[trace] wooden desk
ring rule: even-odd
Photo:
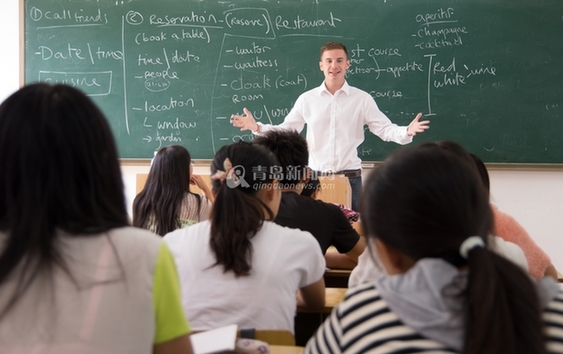
[[[272,354],[299,354],[303,352],[304,347],[296,346],[285,346],[273,345],[269,345],[269,353]]]
[[[344,269],[328,269],[324,275],[325,286],[328,288],[348,288],[348,281],[352,270]]]
[[[342,302],[348,289],[346,288],[326,288],[325,295],[325,306],[318,310],[312,310],[298,306],[297,312],[306,313],[311,313],[330,314],[334,307],[335,307]]]

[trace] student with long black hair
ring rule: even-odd
[[[563,324],[563,296],[554,280],[548,277],[536,283],[517,265],[487,248],[488,235],[493,225],[493,217],[487,193],[474,167],[454,154],[435,146],[408,149],[395,154],[369,176],[361,203],[361,219],[366,231],[374,260],[383,268],[385,275],[351,288],[344,301],[336,308],[307,345],[304,353],[414,353],[418,352],[479,354],[488,353],[563,353],[561,328]]]
[[[324,280],[325,262],[317,241],[310,233],[277,225],[273,221],[278,211],[281,196],[276,173],[277,161],[274,155],[265,148],[251,143],[239,142],[221,148],[216,154],[211,166],[212,184],[215,200],[209,220],[167,234],[164,238],[173,253],[179,271],[184,309],[194,330],[200,331],[235,323],[241,328],[294,330],[294,317],[297,304],[317,308],[324,304]]]
[[[188,150],[178,144],[160,148],[153,160],[144,188],[136,197],[133,203],[133,226],[144,228],[162,236],[176,229],[185,227],[208,219],[211,208],[212,193],[201,177],[193,174],[192,160]],[[190,191],[190,184],[195,184],[204,192],[205,197]]]
[[[50,354],[99,353],[153,353],[162,354],[191,353],[188,324],[182,313],[178,281],[173,259],[162,239],[147,231],[129,226],[120,168],[113,136],[104,115],[88,97],[76,89],[63,85],[34,84],[24,87],[5,100],[0,109],[0,352],[14,354],[35,353]]]

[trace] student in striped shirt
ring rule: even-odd
[[[344,301],[334,310],[307,345],[304,353],[468,353],[563,353],[563,297],[557,284],[549,277],[535,282],[518,266],[486,248],[488,232],[492,229],[493,217],[487,193],[474,168],[454,154],[435,147],[419,147],[404,150],[394,155],[370,175],[366,184],[360,210],[362,223],[366,231],[370,253],[385,275],[350,289]]]

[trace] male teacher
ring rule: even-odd
[[[418,113],[412,122],[406,127],[393,124],[386,115],[381,112],[371,95],[364,91],[348,85],[345,76],[350,64],[347,50],[344,44],[330,41],[321,47],[319,67],[324,74],[325,80],[321,85],[300,95],[282,124],[275,126],[256,122],[250,111],[244,107],[244,115],[232,115],[231,123],[242,130],[251,130],[255,135],[273,129],[292,129],[301,132],[305,124],[308,126],[306,136],[310,152],[309,166],[314,170],[326,173],[343,174],[348,177],[352,192],[352,209],[357,211],[362,186],[361,171],[361,161],[357,153],[357,148],[364,140],[364,126],[367,125],[370,131],[385,141],[392,141],[399,144],[407,144],[412,142],[413,136],[429,128],[429,121],[419,121],[423,113]]]

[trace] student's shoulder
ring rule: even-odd
[[[328,212],[337,212],[335,211],[341,212],[341,208],[332,203],[330,203],[317,199],[310,197],[304,196],[294,193],[293,194],[295,195],[287,196],[287,198],[292,198],[295,202],[299,204],[308,206],[312,208],[324,210]]]
[[[163,243],[163,238],[147,230],[130,226],[117,228],[106,231],[112,246],[120,256],[122,262],[133,262],[137,264],[154,261]],[[103,249],[104,245],[104,237],[78,237],[75,242],[83,242],[81,247],[86,247],[92,250],[99,248]]]
[[[126,226],[124,227],[116,228],[107,232],[111,238],[116,244],[125,243],[130,247],[134,247],[137,245],[147,245],[155,247],[159,247],[162,242],[162,238],[159,236],[145,229],[135,227],[131,226]]]
[[[268,237],[279,237],[290,243],[294,240],[298,242],[302,241],[308,243],[314,244],[318,244],[318,242],[314,236],[310,232],[295,228],[280,225],[274,222],[268,221],[264,221],[262,227],[261,232],[268,234]]]
[[[206,239],[209,237],[210,229],[210,224],[209,220],[206,220],[183,228],[177,229],[167,234],[163,237],[164,241],[168,244],[185,243],[196,242],[200,239]]]
[[[371,304],[372,306],[376,306],[380,308],[385,308],[389,306],[381,296],[373,281],[367,281],[358,284],[353,287],[348,289],[342,303],[338,306],[340,314],[346,314],[353,310],[357,309],[365,304]]]

